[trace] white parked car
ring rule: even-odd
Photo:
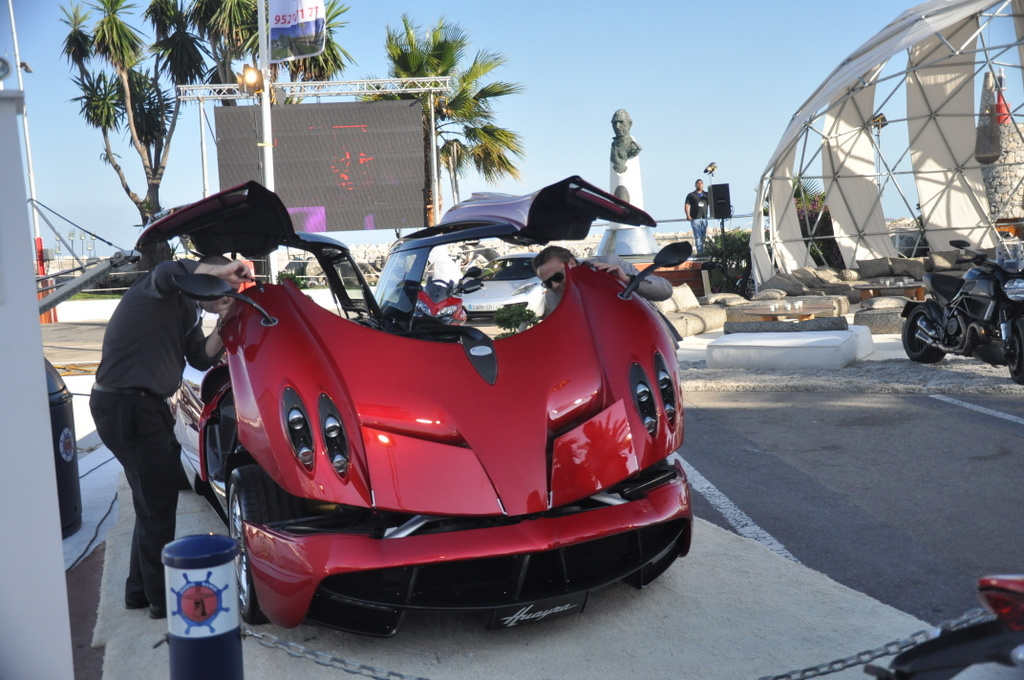
[[[484,285],[478,291],[462,294],[463,306],[469,317],[493,316],[498,309],[510,305],[524,305],[539,316],[543,313],[544,289],[532,266],[533,253],[522,253],[497,257],[484,268],[484,273],[480,278]]]

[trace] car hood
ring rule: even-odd
[[[484,281],[484,286],[478,290],[460,294],[461,299],[465,301],[473,301],[494,298],[502,298],[510,296],[513,292],[522,287],[531,284],[539,286],[541,282],[539,278],[533,277],[533,278],[510,280],[499,280],[501,281],[490,280]]]
[[[137,248],[176,237],[188,236],[195,250],[204,255],[212,254],[237,253],[249,258],[260,257],[282,245],[288,245],[298,242],[292,222],[287,210],[278,196],[255,181],[228,189],[191,204],[170,211],[164,216],[151,223],[143,232],[137,242]]]
[[[656,375],[655,354],[674,360],[673,344],[657,315],[643,301],[619,299],[621,284],[601,273],[582,268],[573,275],[581,284],[568,287],[561,303],[544,322],[522,333],[492,342],[497,377],[492,383],[482,377],[464,345],[391,335],[333,315],[310,301],[289,283],[249,293],[280,321],[268,327],[247,306],[227,329],[226,341],[238,415],[240,440],[261,466],[284,488],[295,495],[338,503],[425,514],[520,515],[542,512],[589,496],[662,459],[681,443],[682,421],[666,424],[652,438],[634,407],[630,377],[638,364],[651,376]],[[279,396],[287,386],[295,391],[313,414],[324,394],[337,405],[353,451],[350,475],[342,481],[319,455],[312,471],[301,470],[290,450]]]

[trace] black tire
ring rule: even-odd
[[[228,527],[230,536],[238,541],[239,553],[236,559],[236,573],[238,581],[241,619],[250,624],[263,624],[268,620],[260,607],[254,584],[254,580],[243,530],[243,521],[263,524],[280,521],[301,515],[305,508],[302,500],[290,495],[278,486],[262,469],[255,465],[246,465],[232,471],[228,487]]]
[[[917,337],[917,331],[919,330],[922,319],[928,319],[927,309],[918,306],[911,312],[903,326],[902,333],[902,342],[908,358],[919,363],[929,364],[938,362],[945,356],[945,352],[926,343]]]
[[[1010,334],[1006,341],[1004,352],[1011,379],[1018,384],[1024,385],[1024,321],[1017,319],[1012,322],[1011,327]]]

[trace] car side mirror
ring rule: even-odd
[[[658,252],[653,260],[654,264],[654,268],[671,267],[678,266],[687,260],[692,253],[692,245],[688,242],[675,242],[667,245]]]
[[[639,273],[618,296],[623,299],[628,299],[645,278],[661,268],[678,266],[687,260],[692,253],[692,245],[688,242],[675,242],[665,246],[655,255],[652,265]]]
[[[212,301],[224,297],[228,297],[239,300],[257,310],[262,316],[262,325],[267,326],[276,325],[278,321],[255,302],[246,296],[235,291],[229,283],[211,274],[187,274],[172,276],[172,285],[183,294],[193,299],[204,301]]]
[[[461,281],[457,287],[457,293],[461,294],[464,293],[471,293],[481,289],[484,287],[484,282],[477,278],[468,278]]]

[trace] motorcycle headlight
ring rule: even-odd
[[[429,316],[430,312],[429,308],[422,300],[417,300],[415,308],[415,313],[417,314]]]
[[[439,310],[436,316],[441,317],[454,315],[458,308],[457,305],[449,305],[444,307]]]
[[[1004,290],[1008,298],[1016,302],[1020,302],[1024,301],[1024,279],[1017,278],[1007,281],[1004,287]]]
[[[513,291],[512,295],[519,295],[528,293],[538,286],[539,284],[535,282],[531,282],[523,285],[517,288]]]

